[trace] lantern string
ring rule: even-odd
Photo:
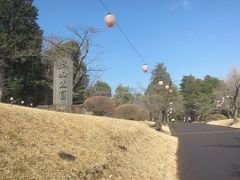
[[[142,60],[143,64],[146,64],[143,57],[136,47],[134,45],[130,40],[126,34],[123,30],[118,22],[116,22],[116,24],[118,28],[123,36],[127,41],[132,48],[141,60]],[[111,12],[109,10],[102,0],[99,0],[100,3],[107,12],[107,13]]]
[[[107,12],[108,14],[110,12],[107,7],[103,2],[102,0],[99,0],[100,3]]]
[[[127,36],[119,24],[120,23],[116,23],[117,26],[122,34],[128,42],[132,48],[136,53],[142,61],[144,63],[145,65],[145,63],[144,59],[140,53],[134,45]]]

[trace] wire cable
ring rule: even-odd
[[[142,61],[145,65],[146,64],[144,60],[144,59],[140,53],[134,45],[127,36],[121,27],[117,22],[116,24],[122,34],[128,42],[129,44],[138,56]]]
[[[100,3],[107,12],[108,14],[110,12],[107,7],[103,2],[102,0],[99,0]]]
[[[140,52],[138,50],[131,41],[123,30],[119,24],[119,23],[116,22],[116,25],[125,39],[126,39],[129,44],[135,52],[139,58],[140,58],[144,65],[145,64],[146,64],[144,59]],[[102,0],[99,0],[100,3],[106,11],[107,13],[111,12],[109,10]]]

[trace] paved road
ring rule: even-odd
[[[179,175],[181,180],[240,180],[240,130],[238,129],[227,128],[221,127],[202,124],[171,124],[170,127],[172,133],[179,137],[178,163],[179,169]]]

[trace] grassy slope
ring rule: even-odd
[[[235,124],[233,124],[233,120],[231,119],[224,119],[226,120],[222,120],[212,121],[208,122],[207,124],[215,125],[228,127],[239,128],[240,128],[240,122],[239,122]]]
[[[3,104],[0,104],[0,179],[6,179],[10,178],[15,179],[29,179],[33,178],[40,179],[83,179],[85,176],[88,179],[120,179],[157,179],[172,180],[176,179],[177,170],[176,163],[177,138],[155,131],[142,122],[138,122],[116,119],[83,115],[54,112],[49,111]]]

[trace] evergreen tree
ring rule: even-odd
[[[146,91],[145,92],[145,104],[148,108],[156,122],[156,129],[161,130],[161,127],[162,123],[166,123],[170,118],[173,114],[173,106],[174,100],[176,103],[177,97],[177,89],[172,83],[170,75],[167,71],[167,68],[163,65],[165,64],[157,64],[153,70],[152,72],[151,81]],[[159,84],[159,81],[163,82],[161,83],[163,84]],[[168,86],[168,88],[165,87]]]
[[[192,75],[188,75],[190,76],[184,76],[180,85],[181,89],[181,92],[184,98],[184,104],[185,112],[186,116],[190,116],[192,118],[190,119],[195,119],[196,114],[197,104],[200,99],[200,95],[201,89],[200,90],[201,84],[201,82],[198,78],[198,80]]]
[[[150,79],[151,81],[145,93],[151,93],[151,91],[158,91],[159,89],[159,84],[158,86],[159,81],[162,81],[166,86],[166,84],[170,84],[171,82],[170,74],[167,71],[167,67],[162,63],[158,63],[155,67],[151,73],[152,75],[151,74],[151,79]],[[156,88],[157,86],[157,90]]]
[[[197,79],[192,75],[188,75],[190,76],[184,76],[180,85],[182,94],[184,99],[184,104],[185,114],[186,116],[190,116],[192,120],[205,120],[207,116],[208,115],[213,112],[215,107],[214,102],[214,90],[218,85],[220,81],[216,78],[209,76],[210,75],[205,76],[203,80],[199,79]]]
[[[209,75],[208,75],[204,77],[201,90],[202,90],[202,93],[206,94],[212,97],[214,90],[219,84],[220,82],[220,80],[216,78]]]
[[[116,104],[117,105],[125,104],[130,102],[134,99],[134,95],[131,92],[130,88],[128,86],[124,86],[121,84],[120,83],[115,91],[114,100],[114,101]]]
[[[48,85],[44,77],[45,74],[44,69],[44,64],[42,63],[40,54],[42,41],[42,33],[36,21],[37,19],[37,9],[33,5],[31,0],[0,0],[0,48],[0,76],[2,75],[2,80],[3,92],[3,100],[7,101],[11,96],[18,102],[23,100],[27,103],[33,103],[37,105],[43,101],[48,87]]]
[[[107,96],[111,97],[111,87],[105,82],[101,81],[97,81],[94,85],[94,95],[99,96]]]

